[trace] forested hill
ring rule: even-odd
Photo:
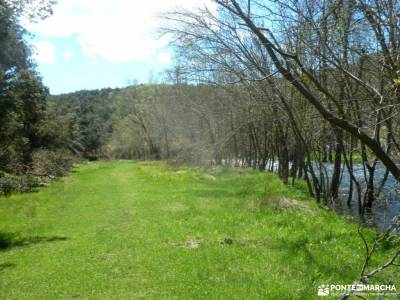
[[[114,111],[114,103],[113,105],[114,95],[120,91],[117,89],[104,89],[100,90],[85,90],[63,95],[48,97],[48,112],[55,123],[61,124],[58,135],[61,140],[65,142],[64,147],[68,149],[77,155],[82,155],[88,158],[95,158],[101,147],[105,145],[109,139],[112,132],[112,124],[111,117]]]
[[[63,125],[58,135],[65,141],[64,147],[79,155],[89,159],[116,158],[121,159],[168,159],[199,163],[216,159],[222,160],[220,152],[231,139],[227,138],[240,123],[239,119],[245,116],[233,112],[230,106],[236,97],[232,98],[232,92],[209,85],[187,85],[150,84],[133,86],[123,89],[108,89],[89,91],[81,91],[69,94],[48,97],[48,112],[54,121]],[[229,120],[223,120],[227,110],[231,111]],[[239,141],[246,145],[248,141]],[[240,146],[236,141],[236,147]]]

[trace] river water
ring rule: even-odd
[[[400,215],[400,185],[390,173],[383,188],[383,191],[379,198],[374,201],[372,211],[369,213],[365,212],[362,218],[359,213],[358,200],[357,193],[355,185],[353,185],[353,196],[351,206],[347,206],[347,201],[349,189],[350,177],[348,170],[342,166],[340,189],[339,188],[340,199],[333,204],[332,203],[332,208],[338,212],[352,217],[356,220],[362,222],[368,226],[384,230],[388,228],[393,222],[393,218]],[[354,164],[354,175],[359,183],[361,184],[363,190],[365,190],[365,183],[364,170],[362,164]],[[385,173],[385,169],[383,166],[378,164],[376,167],[374,178],[375,186],[378,187]],[[331,177],[333,170],[333,163],[324,163],[324,169],[325,167],[324,175]],[[274,171],[278,170],[279,163],[277,161],[273,163]],[[314,169],[317,173],[318,168],[315,162]],[[244,162],[239,162],[239,165],[244,165]],[[265,169],[268,170],[269,166]]]
[[[385,229],[389,227],[394,217],[400,215],[400,186],[392,175],[389,174],[388,178],[384,186],[382,194],[373,204],[372,212],[364,214],[363,219],[360,218],[358,204],[357,192],[354,185],[354,192],[352,202],[350,208],[347,204],[347,201],[349,189],[349,183],[350,175],[345,167],[342,171],[340,189],[340,201],[336,202],[333,207],[336,211],[349,215],[358,220],[364,222],[369,226],[381,229]],[[360,183],[365,189],[365,183],[363,166],[360,164],[354,165],[354,175]],[[375,186],[379,186],[382,179],[385,173],[385,167],[378,165],[375,172]],[[332,164],[325,164],[326,169],[328,174],[332,174],[333,166]]]

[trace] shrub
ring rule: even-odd
[[[26,175],[18,176],[9,174],[4,172],[0,172],[0,195],[8,196],[13,193],[25,193],[34,191],[40,184],[39,179],[31,175]]]
[[[9,195],[12,193],[16,186],[15,181],[13,178],[15,176],[12,176],[6,173],[1,172],[0,175],[0,194],[8,196]]]
[[[74,157],[66,151],[53,151],[43,149],[35,151],[32,155],[32,162],[29,168],[29,172],[21,175],[22,172],[16,172],[12,174],[6,172],[0,171],[0,195],[4,195],[7,196],[13,193],[22,193],[33,192],[37,187],[47,185],[48,181],[54,178],[66,175],[74,162]],[[16,168],[12,168],[12,171],[19,170]]]
[[[66,175],[74,162],[74,157],[66,151],[53,151],[42,149],[35,151],[32,155],[32,160],[31,173],[37,176],[44,176],[52,178],[58,177]]]

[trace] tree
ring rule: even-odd
[[[340,104],[340,100],[325,89],[319,78],[312,73],[307,68],[304,62],[297,52],[293,52],[289,53],[285,51],[285,45],[279,43],[272,31],[257,24],[254,16],[246,14],[245,10],[236,0],[224,1],[216,0],[216,3],[223,7],[237,19],[245,22],[236,25],[244,25],[257,39],[260,44],[267,52],[277,70],[321,115],[326,120],[334,126],[350,133],[367,146],[388,169],[398,181],[400,178],[400,170],[390,156],[384,149],[376,136],[372,137],[362,129],[354,122],[345,118],[342,105]],[[374,90],[368,83],[357,78],[341,66],[337,64],[339,71],[357,81],[368,89]],[[337,107],[336,111],[330,108],[321,101],[319,95],[330,101],[332,105]],[[337,8],[334,5],[325,11],[330,13]],[[318,15],[318,20],[324,21],[329,15],[323,15],[322,18]],[[270,75],[267,70],[260,68],[264,76]],[[309,79],[310,84],[298,79],[302,77]],[[283,7],[288,7],[287,3],[278,3]],[[260,9],[266,9],[265,5],[259,4]],[[362,5],[366,4],[361,0]],[[397,18],[393,13],[392,17]],[[385,51],[383,48],[379,50]],[[299,15],[300,18],[304,16]]]
[[[0,169],[4,169],[15,172],[22,172],[28,167],[32,150],[44,146],[41,134],[41,125],[46,116],[46,98],[48,94],[48,90],[43,85],[40,78],[34,70],[34,66],[30,59],[31,51],[24,37],[27,32],[21,27],[19,18],[22,12],[18,9],[17,1],[8,1],[0,0],[0,156],[1,160]],[[29,8],[36,7],[32,1]],[[25,1],[23,5],[29,5]],[[22,0],[19,4],[23,4]]]

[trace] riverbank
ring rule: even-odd
[[[70,175],[33,194],[15,195],[0,200],[0,298],[5,299],[172,299],[315,299],[320,284],[351,284],[358,276],[364,260],[363,244],[357,233],[357,225],[333,212],[320,208],[307,195],[303,186],[285,186],[275,175],[246,170],[172,168],[162,163],[142,163],[125,161],[93,163],[77,166]],[[394,270],[389,270],[375,281],[381,283],[400,278]],[[379,265],[384,262],[391,249],[380,249],[373,263]]]

